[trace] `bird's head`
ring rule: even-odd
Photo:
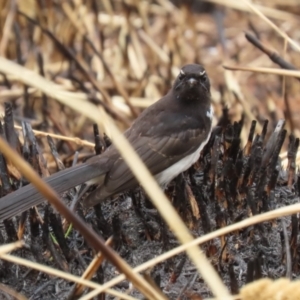
[[[173,88],[176,97],[182,101],[205,101],[206,99],[210,99],[210,84],[209,79],[204,68],[200,65],[196,64],[189,64],[184,66],[183,66],[180,72],[175,81]]]

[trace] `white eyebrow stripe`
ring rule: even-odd
[[[180,73],[180,74],[185,75],[185,73],[181,68]]]
[[[200,76],[202,76],[206,73],[205,69],[204,71],[200,72]]]

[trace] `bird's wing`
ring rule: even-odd
[[[194,129],[190,130],[180,131],[169,136],[159,136],[155,137],[143,136],[141,135],[132,137],[128,136],[129,141],[137,153],[153,175],[159,174],[161,172],[174,164],[184,157],[196,151],[200,144],[207,138],[208,132],[207,130]],[[136,184],[136,180],[127,165],[121,157],[118,157],[113,164],[111,169],[108,173],[105,182],[105,190],[110,193],[116,193],[130,188]]]

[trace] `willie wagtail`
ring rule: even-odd
[[[163,187],[179,174],[187,169],[198,160],[201,151],[210,138],[212,126],[213,109],[211,105],[210,88],[210,82],[205,70],[201,65],[193,64],[188,64],[181,69],[170,91],[166,95],[143,111],[128,130],[123,133],[159,183]],[[90,184],[99,184],[98,188],[91,193],[84,201],[85,205],[92,206],[113,195],[138,186],[138,182],[114,146],[113,144],[102,154],[91,158],[83,164],[60,171],[44,179],[56,192],[61,193],[73,187],[86,182]],[[0,198],[0,220],[12,217],[44,201],[43,196],[30,184]]]

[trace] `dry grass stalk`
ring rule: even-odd
[[[1,259],[3,259],[12,262],[16,264],[22,265],[27,267],[33,269],[55,276],[65,279],[69,281],[78,283],[87,287],[95,289],[96,289],[102,286],[92,281],[86,280],[68,273],[59,270],[46,266],[30,261],[22,258],[7,254],[3,254],[2,256],[1,254]],[[116,291],[110,289],[106,289],[106,292],[116,297],[121,297],[122,299],[135,300],[137,299],[135,298]]]
[[[13,297],[15,298],[13,299],[22,300],[28,300],[28,298],[23,295],[20,293],[19,293],[13,289],[6,285],[2,283],[0,283],[0,291],[4,292],[4,293]]]
[[[11,252],[23,246],[24,246],[24,241],[18,241],[13,243],[0,246],[0,255],[5,254],[9,252]]]
[[[272,74],[286,76],[300,78],[300,71],[287,70],[274,68],[253,67],[240,66],[236,66],[224,65],[223,67],[226,69],[231,70],[246,71],[260,73],[268,74]]]
[[[276,19],[284,21],[291,20],[295,21],[296,22],[298,18],[297,15],[290,13],[274,8],[252,3],[253,7],[260,11],[262,13],[267,17]],[[207,0],[205,1],[228,7],[229,8],[236,9],[247,12],[254,13],[256,13],[245,3],[240,2],[233,0]],[[274,5],[274,1],[272,1],[273,3]]]
[[[85,271],[81,277],[82,279],[89,280],[93,277],[94,274],[100,266],[104,260],[105,259],[104,257],[101,253],[97,253],[99,254],[96,254],[93,260]],[[74,291],[74,295],[78,296],[82,294],[84,287],[84,286],[76,284]],[[113,239],[111,236],[106,242],[105,244],[110,247],[113,243]]]
[[[33,130],[33,131],[38,138],[38,136],[42,136],[44,137],[49,136],[55,139],[63,140],[72,142],[79,146],[85,146],[90,148],[94,148],[95,144],[90,142],[76,137],[72,138],[73,137],[68,137],[56,134],[45,132],[37,130]],[[18,130],[22,130],[22,127],[17,125],[15,125],[15,128]]]

